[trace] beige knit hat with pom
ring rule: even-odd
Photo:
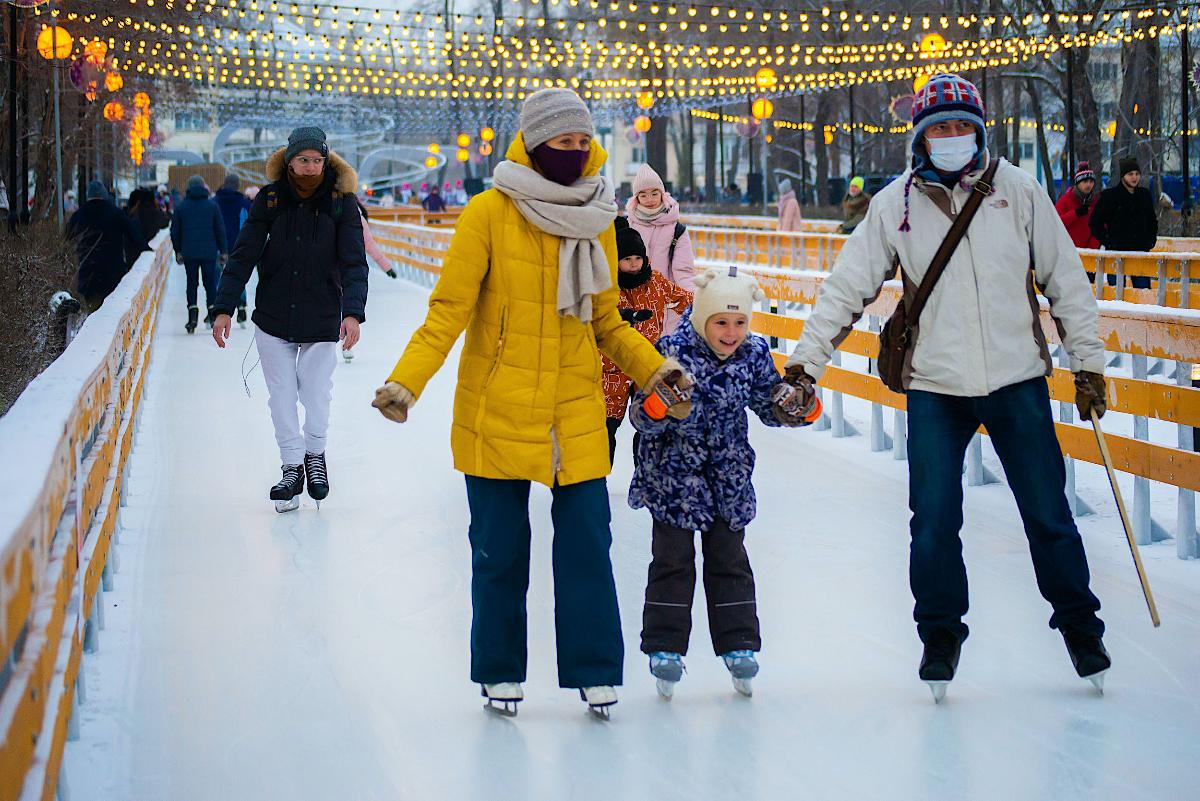
[[[760,302],[767,297],[752,275],[738,272],[736,266],[730,266],[727,270],[711,269],[695,278],[695,292],[690,320],[695,330],[703,337],[705,325],[711,316],[724,313],[736,313],[745,315],[751,321],[756,302]]]

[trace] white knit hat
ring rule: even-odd
[[[735,313],[744,314],[749,322],[752,317],[756,302],[764,300],[766,296],[752,275],[738,272],[736,266],[730,266],[727,271],[719,269],[711,269],[695,278],[695,292],[690,320],[694,328],[703,337],[704,327],[711,316],[724,313]]]
[[[526,150],[530,153],[538,146],[561,134],[582,132],[594,136],[594,125],[590,112],[578,94],[567,88],[545,88],[532,93],[526,99],[520,111],[519,122]]]
[[[643,163],[638,170],[635,176],[632,186],[632,190],[635,195],[643,190],[656,189],[661,191],[665,191],[665,187],[661,178],[656,171],[647,164]]]

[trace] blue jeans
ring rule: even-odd
[[[598,479],[552,489],[554,602],[559,685],[568,688],[621,684],[624,654],[616,592],[609,552],[611,546],[610,511],[605,480]],[[526,596],[528,591],[531,535],[528,511],[530,481],[480,478],[468,475],[466,481],[471,520],[469,533],[472,555],[471,681],[482,684],[525,681],[527,661],[527,629]]]
[[[915,600],[914,619],[923,642],[934,629],[947,629],[963,640],[969,632],[962,620],[968,609],[967,579],[959,533],[963,523],[962,467],[966,449],[979,424],[985,426],[1003,466],[1023,522],[1041,595],[1054,607],[1049,626],[1059,629],[1066,627],[1101,635],[1105,628],[1096,614],[1101,604],[1089,588],[1089,571],[1084,550],[1064,493],[1065,469],[1050,410],[1047,382],[1041,377],[1014,384],[982,397],[960,397],[915,390],[908,393],[911,524],[910,584]]]

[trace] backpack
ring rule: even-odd
[[[673,270],[673,260],[677,244],[682,237],[686,232],[686,226],[682,223],[676,222],[674,228],[673,237],[669,246],[668,251],[667,277],[674,281]]]

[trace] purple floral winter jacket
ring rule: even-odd
[[[751,334],[733,355],[721,362],[685,316],[673,333],[658,340],[657,347],[662,354],[675,357],[695,380],[692,411],[686,420],[651,420],[642,409],[645,394],[635,393],[630,415],[634,427],[641,432],[637,464],[628,500],[631,508],[648,508],[655,519],[683,529],[708,530],[716,517],[725,519],[733,530],[744,529],[756,515],[756,500],[751,478],[756,456],[748,440],[747,407],[769,426],[781,426],[772,413],[771,390],[781,381],[765,338]]]

